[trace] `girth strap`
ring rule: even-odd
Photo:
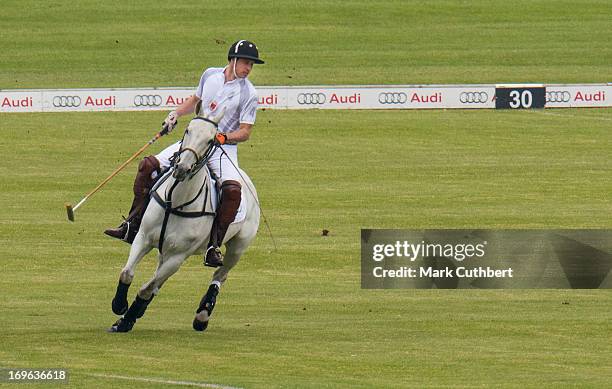
[[[205,182],[194,199],[178,207],[174,208],[171,205],[171,201],[164,201],[159,195],[156,190],[151,192],[151,196],[165,211],[161,229],[158,248],[161,255],[163,246],[167,226],[170,214],[176,215],[176,216],[188,218],[196,218],[206,216],[216,216],[215,212],[206,211],[207,199],[209,194],[208,191],[208,186]],[[200,195],[204,187],[206,187],[206,191],[204,196],[203,207],[201,211],[180,211],[179,209],[194,202]],[[171,197],[173,190],[178,182],[175,182],[170,189],[169,197]]]
[[[175,208],[168,207],[168,204],[161,198],[157,192],[153,192],[152,196],[162,208],[169,212],[168,213],[182,217],[191,218],[196,218],[204,216],[215,216],[216,214],[215,212],[205,211],[206,201],[204,204],[204,208],[200,211],[191,211],[187,212],[185,211],[181,211]],[[208,188],[206,188],[206,196],[208,196]]]

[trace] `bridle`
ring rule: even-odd
[[[179,155],[180,154],[185,151],[189,151],[193,153],[197,162],[200,158],[198,154],[194,149],[186,147],[181,147],[179,151]]]
[[[181,146],[174,158],[174,161],[177,161],[179,156],[186,151],[191,152],[195,156],[196,162],[187,170],[185,178],[188,180],[195,176],[203,166],[207,163],[209,159],[217,148],[218,147],[211,144],[202,156],[199,155],[197,151],[192,148],[187,147],[183,147],[184,136],[188,133],[188,129],[186,129],[181,142]],[[192,120],[202,120],[207,122],[215,126],[215,128],[218,128],[218,124],[208,118],[197,116]]]

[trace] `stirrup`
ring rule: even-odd
[[[218,267],[223,266],[223,256],[221,252],[220,248],[214,245],[210,245],[206,251],[204,257],[204,265],[211,267]]]
[[[137,234],[140,225],[126,219],[120,226],[114,229],[108,229],[104,231],[105,234],[113,238],[118,239],[127,243],[132,244]]]

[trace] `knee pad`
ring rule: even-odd
[[[232,180],[228,180],[223,182],[221,186],[222,196],[222,201],[227,200],[240,202],[241,198],[241,185],[239,182]]]
[[[158,160],[153,156],[148,156],[143,158],[139,164],[138,170],[134,184],[134,194],[138,196],[147,194],[151,188],[153,184],[154,180],[152,177],[153,173],[159,174],[160,170],[160,165]]]
[[[153,156],[148,156],[144,158],[143,158],[139,164],[138,169],[138,173],[147,174],[150,176],[153,172],[155,172],[159,173],[160,169],[160,164],[158,160]]]

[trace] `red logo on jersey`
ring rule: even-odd
[[[218,104],[214,101],[212,101],[209,106],[210,110],[213,111],[216,109],[217,105]]]

